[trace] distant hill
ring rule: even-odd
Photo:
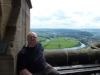
[[[92,32],[100,32],[100,29],[80,29],[82,30]]]
[[[86,31],[91,33],[95,35],[100,35],[100,29],[81,29],[82,31]]]
[[[66,35],[64,36],[71,36],[73,37],[78,36],[76,37],[81,36],[85,36],[83,37],[88,36],[93,36],[93,34],[89,31],[85,30],[81,30],[69,29],[31,29],[31,31],[39,33],[43,33],[54,34],[55,33],[57,35],[61,35],[59,36],[64,35],[62,36]]]

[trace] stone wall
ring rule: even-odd
[[[94,64],[100,64],[100,48],[94,49],[86,49],[86,48],[83,50],[65,50],[51,51],[45,51],[45,53],[46,61],[53,66],[66,66],[75,65],[79,65]]]
[[[12,6],[11,8],[11,0],[0,0],[0,12],[1,10],[0,16],[1,20],[0,25],[0,35],[2,40],[4,33],[6,25],[7,25],[7,21],[9,17]]]
[[[13,62],[14,58],[13,60],[12,56],[1,56],[0,54],[0,75],[14,75],[14,69],[12,65],[15,64]]]
[[[0,0],[0,67],[1,65],[0,70],[0,75],[13,75],[15,74],[16,56],[17,52],[20,50],[25,43],[26,39],[26,35],[28,31],[29,33],[30,28],[29,30],[30,24],[30,8],[32,7],[31,4],[30,0]]]

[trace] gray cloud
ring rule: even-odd
[[[58,10],[51,16],[54,17],[59,20],[61,19],[65,19],[66,18],[64,12],[65,11],[59,10]]]
[[[38,28],[38,27],[41,28],[55,28],[53,27],[57,28],[61,28],[59,27],[64,28],[100,28],[100,26],[97,25],[100,25],[96,23],[100,22],[100,16],[99,15],[95,15],[97,14],[90,11],[91,12],[80,12],[82,11],[78,12],[70,12],[72,13],[68,12],[68,14],[65,14],[64,11],[60,10],[54,10],[56,11],[51,14],[47,16],[33,16],[31,19],[31,27]]]

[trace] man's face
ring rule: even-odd
[[[31,44],[35,44],[37,41],[37,37],[33,34],[32,34],[28,36],[27,39],[28,43]]]

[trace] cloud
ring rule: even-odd
[[[100,7],[99,9],[100,5],[99,3],[100,1],[98,0],[32,0],[33,8],[32,10],[31,8],[31,28],[100,28]]]
[[[65,14],[63,10],[57,10],[52,14],[51,18],[52,17],[59,20],[67,18],[65,16]]]
[[[93,21],[96,22],[100,22],[100,16],[98,16],[94,18]]]
[[[43,21],[50,20],[52,18],[45,16],[36,16],[32,17],[32,20],[38,20]]]

